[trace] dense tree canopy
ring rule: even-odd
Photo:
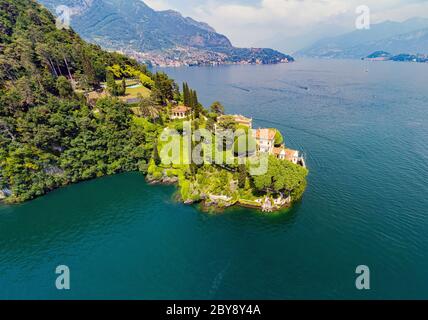
[[[32,0],[0,0],[0,189],[6,189],[10,195],[7,200],[13,202],[24,201],[44,194],[58,187],[83,180],[133,170],[150,170],[150,165],[161,166],[159,136],[164,128],[163,121],[168,121],[167,111],[181,102],[192,109],[193,129],[205,128],[211,131],[215,128],[232,129],[240,128],[232,116],[219,116],[224,114],[224,107],[218,102],[213,103],[209,114],[199,102],[197,93],[184,83],[182,95],[177,84],[163,72],[152,73],[143,65],[118,53],[108,53],[97,46],[86,43],[72,30],[60,30],[56,28],[54,16]],[[215,186],[210,192],[230,191],[235,188],[232,179],[236,179],[238,187],[248,192],[250,187],[262,192],[291,194],[294,200],[299,198],[305,189],[307,170],[290,162],[270,157],[268,169],[265,175],[250,177],[245,164],[230,166],[226,171],[195,163],[182,169],[191,178],[187,181],[180,180],[182,190],[189,189],[190,183],[207,178],[202,172],[210,172],[209,178],[216,181]],[[132,78],[151,90],[151,95],[144,98],[139,94],[139,102],[131,106],[124,104],[119,96],[126,94],[126,78]],[[236,139],[233,149],[240,157],[255,154],[256,141],[244,126],[243,134]],[[217,148],[227,156],[234,142],[233,135],[224,137]],[[183,134],[185,130],[182,121],[172,121],[166,124]],[[279,132],[275,138],[275,144],[284,143]],[[162,176],[166,168],[156,168],[158,176]],[[91,101],[91,94],[97,95],[96,103]],[[110,94],[101,91],[105,85]]]
[[[227,130],[236,130],[237,128],[237,124],[234,117],[229,115],[225,116],[223,116],[218,122],[219,127],[220,127]]]
[[[276,130],[274,143],[277,147],[283,144],[284,142],[283,136],[282,135],[280,131],[278,130]]]
[[[224,115],[225,111],[225,109],[223,105],[218,101],[214,101],[210,107],[210,111],[216,114],[217,115]]]
[[[303,192],[306,181],[306,177],[308,173],[307,169],[288,161],[280,160],[273,156],[269,156],[267,172],[262,175],[253,176],[254,184],[257,190],[267,192],[281,192],[288,195],[294,191],[299,191],[303,185]],[[296,199],[302,195],[295,194],[293,198]]]
[[[34,1],[24,0],[0,0],[0,188],[8,188],[12,194],[9,201],[21,201],[35,197],[55,188],[69,183],[124,171],[136,170],[153,155],[153,144],[158,134],[156,126],[149,128],[133,121],[129,108],[114,98],[100,99],[93,110],[88,106],[82,91],[95,89],[109,76],[108,82],[114,81],[114,71],[131,72],[149,78],[151,75],[144,66],[122,55],[105,52],[98,47],[85,42],[71,30],[60,30],[55,27],[54,17]],[[157,83],[168,83],[168,91],[173,86],[168,78],[160,75]],[[115,87],[115,95],[120,94],[124,86],[123,82]],[[161,87],[162,95],[171,96]]]
[[[154,83],[155,85],[153,89],[154,94],[154,98],[158,104],[162,105],[166,105],[168,100],[173,100],[175,95],[175,91],[179,90],[178,89],[173,80],[168,77],[164,72],[157,72],[154,76]]]

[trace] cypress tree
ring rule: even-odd
[[[94,67],[92,63],[92,61],[87,51],[88,50],[82,49],[79,45],[78,49],[81,50],[82,58],[82,63],[83,73],[85,74],[87,81],[89,85],[95,87],[99,85],[99,81],[98,81]]]
[[[73,89],[70,83],[65,76],[59,76],[56,82],[56,86],[60,96],[63,98],[71,97],[73,94]]]
[[[189,88],[187,83],[185,81],[183,84],[183,102],[185,106],[189,107],[190,105]]]
[[[107,85],[107,87],[112,96],[117,96],[118,92],[116,83],[114,77],[113,73],[110,71],[108,71],[106,75]]]
[[[125,95],[126,91],[126,83],[125,78],[122,78],[121,88],[120,93],[120,95]]]
[[[190,89],[189,92],[189,103],[188,108],[189,106],[192,110],[193,112],[194,108],[194,101],[193,90]]]
[[[183,103],[185,106],[186,102],[186,97],[187,99],[186,95],[185,90],[186,92],[185,87],[185,82],[183,82],[182,87],[183,99]]]
[[[200,105],[198,100],[197,93],[194,89],[192,92],[193,99],[192,97],[192,99],[193,107],[196,120],[197,119],[200,117],[201,109],[201,105]]]
[[[193,91],[193,95],[194,105],[196,109],[199,105],[199,103],[196,90]]]

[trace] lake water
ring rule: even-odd
[[[205,299],[242,299],[349,298],[353,299],[428,298],[428,75],[428,65],[384,62],[302,60],[292,64],[269,66],[237,66],[167,69],[168,73],[179,81],[185,80],[198,91],[199,98],[206,106],[216,99],[222,101],[229,113],[240,113],[253,117],[256,127],[279,127],[288,146],[304,151],[310,171],[309,185],[302,202],[287,212],[268,216],[246,209],[234,208],[221,215],[209,215],[173,201],[174,186],[147,186],[142,175],[133,173],[104,178],[67,187],[25,204],[0,207],[0,298],[56,298]],[[71,291],[62,292],[55,290],[55,267],[61,264],[69,266],[71,273]],[[355,287],[355,270],[358,265],[368,265],[371,272],[371,291],[358,291]]]

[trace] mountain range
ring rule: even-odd
[[[424,54],[428,53],[428,19],[420,18],[414,18],[401,22],[388,21],[371,25],[370,29],[366,30],[358,30],[338,36],[323,39],[304,49],[297,52],[296,55],[323,58],[364,58],[376,51],[385,51],[395,55],[403,53],[420,54]]]
[[[141,60],[157,65],[191,65],[237,63],[254,63],[267,64],[293,61],[292,57],[272,49],[262,48],[235,48],[227,37],[216,32],[211,26],[188,17],[184,17],[178,12],[172,10],[156,11],[140,0],[39,0],[56,15],[58,6],[67,6],[71,14],[70,19],[72,28],[76,31],[86,40],[98,44],[104,48],[122,52]]]

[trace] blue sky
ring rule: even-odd
[[[417,16],[428,18],[428,0],[244,0],[144,0],[148,5],[157,10],[172,9],[180,11],[183,15],[192,17],[197,20],[207,22],[219,32],[228,36],[232,41],[234,45],[250,47],[268,46],[288,52],[292,52],[322,37],[335,35],[354,30],[357,15],[355,11],[358,6],[367,5],[370,9],[371,23],[378,23],[386,20],[403,21],[409,18]]]

